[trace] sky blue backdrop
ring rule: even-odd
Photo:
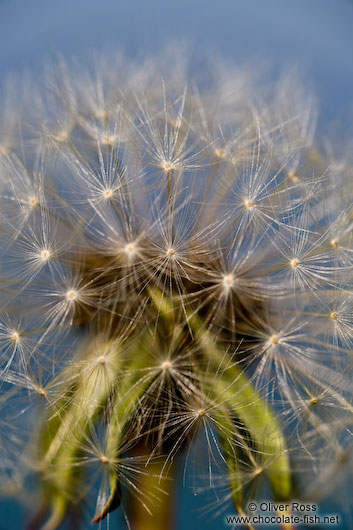
[[[352,107],[353,95],[353,2],[349,0],[217,0],[64,0],[0,0],[0,77],[25,69],[40,70],[44,60],[59,51],[69,57],[74,54],[84,61],[90,51],[123,49],[128,56],[135,56],[143,51],[159,50],[169,40],[187,40],[194,60],[216,51],[237,63],[255,59],[271,63],[273,73],[288,66],[299,66],[305,77],[314,87],[319,99],[322,114],[326,119],[345,114]],[[183,493],[184,498],[178,518],[180,529],[189,530],[192,519],[192,529],[224,530],[226,526],[222,520],[208,521],[206,517],[199,520],[192,510],[200,507],[198,499]],[[0,506],[0,530],[21,530],[24,526],[24,517],[15,503],[3,502]],[[111,528],[120,528],[117,516],[112,519]],[[353,136],[352,121],[347,121],[348,133]],[[350,528],[348,523],[340,528]]]

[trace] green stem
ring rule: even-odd
[[[139,489],[143,496],[137,495],[131,496],[128,508],[128,518],[132,530],[173,530],[175,527],[175,500],[174,496],[175,486],[171,478],[173,468],[168,469],[167,475],[164,466],[164,462],[156,462],[148,464],[148,472],[141,475],[139,483]],[[146,509],[146,502],[143,498],[150,492],[157,492],[162,489],[163,494],[158,494],[158,503]]]

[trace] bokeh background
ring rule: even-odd
[[[171,41],[186,44],[193,65],[197,68],[200,61],[209,60],[210,67],[217,54],[236,65],[250,62],[266,66],[267,75],[276,78],[280,72],[294,68],[298,69],[307,84],[316,92],[320,111],[320,125],[325,133],[332,121],[341,121],[349,138],[353,135],[353,0],[97,0],[0,0],[0,78],[28,71],[39,73],[45,63],[59,53],[68,58],[75,56],[84,64],[95,50],[110,54],[119,49],[132,58],[159,51]],[[205,509],[205,499],[193,495],[192,490],[182,488],[180,477],[178,512],[178,530],[222,530],[228,528],[222,515],[214,519],[202,515]],[[322,504],[322,512],[340,513],[342,517],[341,529],[353,529],[353,521],[349,514],[352,509],[353,472],[348,474],[348,481]],[[26,527],[26,512],[15,501],[1,500],[0,505],[0,530],[20,530]],[[121,513],[111,517],[110,529],[124,529]],[[341,501],[345,502],[344,515]]]

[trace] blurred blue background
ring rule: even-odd
[[[121,49],[133,57],[143,52],[159,50],[167,41],[185,39],[189,43],[193,58],[216,51],[235,62],[243,62],[249,60],[265,60],[273,66],[274,71],[284,66],[298,66],[312,80],[325,112],[335,113],[342,110],[342,106],[350,104],[353,91],[353,0],[345,0],[190,0],[63,0],[0,0],[0,75],[4,76],[8,72],[36,68],[43,63],[43,59],[54,55],[59,51],[68,56],[76,55],[84,59],[89,52],[97,49],[106,51]]]
[[[328,123],[336,117],[351,116],[353,96],[353,2],[349,0],[217,0],[122,0],[0,0],[0,75],[2,79],[10,73],[19,73],[24,70],[39,71],[46,60],[59,52],[68,57],[76,55],[83,63],[94,50],[107,51],[123,50],[128,57],[136,57],[142,53],[160,50],[169,41],[184,41],[188,42],[194,65],[200,59],[218,53],[237,64],[256,61],[267,63],[273,75],[289,67],[298,67],[306,81],[313,87],[318,97],[323,123]],[[183,490],[178,519],[178,528],[185,530],[194,529],[222,530],[227,527],[222,516],[214,520],[199,516],[200,502],[190,491]],[[0,530],[19,530],[25,527],[26,516],[14,502],[4,501],[0,504]],[[121,516],[117,514],[111,520],[111,528],[122,528]],[[352,119],[347,121],[347,134],[353,136]],[[322,508],[335,512],[340,508],[328,503]],[[339,528],[353,528],[353,524],[347,519]]]

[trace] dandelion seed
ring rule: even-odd
[[[289,179],[293,181],[293,182],[297,182],[299,181],[299,177],[298,176],[295,172],[291,171],[288,174]]]
[[[255,202],[254,201],[250,199],[246,199],[244,202],[244,206],[245,205],[247,209],[251,210],[255,205]]]
[[[71,289],[66,292],[66,299],[69,301],[73,301],[77,299],[78,293],[74,290]]]
[[[174,169],[175,169],[175,165],[173,163],[166,161],[165,160],[162,164],[162,167],[165,172],[169,172]]]
[[[274,335],[270,337],[270,343],[274,345],[277,345],[279,341],[279,339],[277,335]]]
[[[216,148],[214,151],[215,155],[218,159],[222,159],[224,155],[224,150],[220,148]]]
[[[109,189],[107,189],[103,191],[104,198],[109,199],[113,196],[113,190]]]
[[[36,198],[34,197],[33,197],[28,200],[29,207],[33,208],[38,205],[38,202]]]
[[[60,143],[63,143],[67,141],[69,137],[69,133],[65,130],[63,130],[59,132],[55,135],[55,140]]]
[[[109,146],[113,146],[117,139],[114,135],[110,135],[103,137],[102,141],[103,145]]]
[[[4,145],[0,145],[0,157],[4,157],[8,155],[10,151],[10,148],[8,146]]]
[[[11,337],[14,342],[16,343],[20,340],[20,336],[18,332],[16,331],[15,331],[11,333]]]
[[[127,243],[124,248],[124,252],[130,257],[132,257],[137,251],[135,243]]]
[[[234,279],[232,275],[224,275],[222,279],[222,284],[225,290],[228,291],[232,288],[234,281]]]
[[[97,359],[97,364],[101,365],[105,365],[106,363],[106,358],[103,356],[99,356]]]
[[[161,365],[161,369],[166,372],[168,372],[172,367],[172,363],[169,361],[164,361]]]
[[[45,262],[45,261],[49,260],[50,256],[50,251],[46,249],[43,249],[40,253],[40,257],[41,261]]]
[[[293,258],[290,262],[291,267],[295,269],[296,268],[299,266],[300,262],[297,258]]]

